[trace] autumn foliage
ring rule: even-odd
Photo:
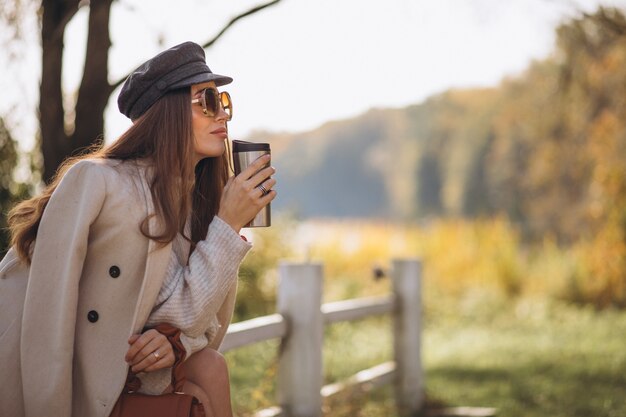
[[[574,259],[576,266],[570,268],[568,282],[559,293],[566,298],[599,306],[626,306],[626,16],[618,9],[601,8],[593,14],[585,14],[564,23],[557,29],[555,49],[549,58],[534,62],[522,74],[503,80],[497,87],[446,91],[419,104],[400,109],[374,109],[354,119],[329,123],[312,132],[290,135],[277,135],[273,144],[274,158],[282,173],[279,181],[282,196],[278,202],[307,217],[375,217],[405,224],[429,224],[434,219],[451,221],[481,221],[495,218],[512,228],[522,251],[551,251],[552,245]],[[519,279],[510,277],[507,292],[519,291]],[[481,263],[483,258],[477,253],[472,262]],[[459,248],[448,241],[448,247]]]
[[[558,28],[557,50],[553,58],[533,65],[524,77],[503,85],[504,105],[495,113],[493,142],[487,160],[487,169],[502,173],[491,177],[508,179],[505,206],[523,225],[528,235],[535,238],[550,235],[562,243],[574,247],[585,268],[576,282],[578,296],[602,306],[615,304],[626,307],[626,20],[623,13],[614,9],[600,9],[596,14],[582,17]]]

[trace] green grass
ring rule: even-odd
[[[226,353],[226,357],[229,366],[231,386],[231,394],[234,411],[236,415],[241,416],[251,415],[254,411],[271,406],[275,404],[275,387],[278,350],[279,345],[278,341],[272,340],[243,347]]]
[[[626,415],[626,312],[611,310],[600,311],[572,306],[552,301],[526,299],[514,302],[486,294],[475,293],[458,300],[440,300],[427,303],[425,310],[423,341],[423,355],[428,405],[497,407],[499,416],[514,417],[609,417]],[[324,352],[325,370],[325,383],[330,383],[391,358],[391,336],[388,318],[373,318],[357,323],[340,323],[327,328]],[[278,346],[277,342],[267,342],[228,353],[235,410],[239,416],[250,415],[253,410],[274,404],[274,384]],[[327,416],[395,416],[392,388],[386,387],[369,392],[351,392],[324,404]]]
[[[324,371],[324,383],[329,384],[350,376],[359,371],[392,359],[391,330],[389,317],[374,317],[357,323],[339,323],[328,326],[325,331],[325,343],[323,353]],[[229,364],[233,404],[237,415],[246,416],[259,409],[275,405],[275,386],[279,343],[275,341],[268,341],[238,349],[227,353],[226,357]],[[362,399],[360,393],[348,393],[350,397],[358,396]],[[352,407],[354,400],[345,405]],[[333,402],[330,406],[334,408],[337,404]],[[378,407],[374,402],[370,407]]]
[[[429,398],[450,405],[490,406],[498,408],[500,416],[569,416],[626,416],[626,345],[624,337],[626,330],[626,313],[615,311],[594,311],[552,302],[527,300],[493,315],[491,320],[474,320],[467,315],[458,320],[442,320],[427,327],[424,343],[424,360],[426,365],[427,393]]]

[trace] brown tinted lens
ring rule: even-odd
[[[220,99],[221,105],[224,110],[228,115],[228,120],[232,120],[232,103],[231,98],[228,92],[221,92],[220,95]]]
[[[206,108],[210,115],[213,116],[218,113],[219,100],[217,94],[218,94],[216,90],[212,88],[208,88],[204,90]]]

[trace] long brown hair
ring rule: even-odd
[[[227,154],[201,160],[194,169],[191,163],[194,154],[190,88],[171,91],[160,99],[140,117],[134,121],[133,125],[112,144],[102,149],[90,151],[80,156],[67,159],[60,167],[52,181],[40,195],[20,203],[9,212],[8,221],[11,234],[11,243],[21,259],[30,262],[32,247],[35,241],[43,212],[52,194],[69,168],[80,160],[98,158],[124,160],[147,160],[152,163],[153,173],[150,187],[156,213],[150,213],[139,226],[144,236],[164,244],[173,240],[179,232],[183,232],[188,213],[191,213],[191,236],[184,236],[194,244],[205,237],[210,223],[218,211],[221,195],[228,176]],[[149,234],[147,226],[151,215],[157,215],[162,226],[158,233]]]

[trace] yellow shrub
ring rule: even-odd
[[[427,293],[434,297],[441,295],[461,297],[471,292],[474,298],[477,291],[508,297],[520,295],[547,296],[601,306],[614,305],[626,305],[626,284],[624,278],[626,251],[621,231],[607,228],[592,241],[581,242],[570,248],[562,248],[549,238],[538,244],[528,245],[523,244],[518,231],[505,217],[472,221],[461,219],[434,220],[420,225],[401,225],[383,222],[310,220],[303,223],[282,222],[270,229],[256,231],[256,246],[243,268],[244,274],[260,267],[263,277],[255,270],[252,288],[264,293],[266,301],[272,303],[267,296],[273,292],[276,279],[276,263],[280,257],[299,262],[321,262],[324,266],[324,301],[385,294],[391,289],[389,279],[381,279],[380,272],[387,274],[394,258],[416,257],[423,261],[423,282]]]

